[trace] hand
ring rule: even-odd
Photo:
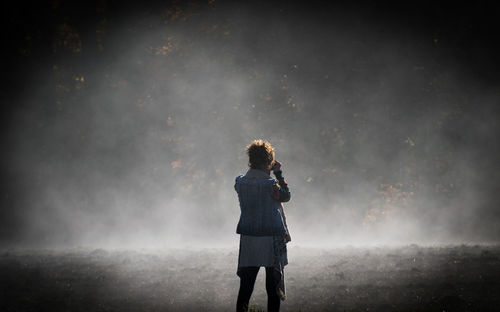
[[[289,234],[285,234],[284,236],[285,242],[286,243],[290,242],[291,240],[291,236]]]
[[[273,165],[271,169],[272,169],[273,173],[275,171],[279,171],[281,168],[281,163],[279,161],[275,160]]]

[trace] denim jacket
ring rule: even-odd
[[[235,189],[238,195],[241,213],[237,228],[236,233],[245,235],[258,236],[264,236],[281,235],[287,233],[283,220],[280,209],[281,202],[287,202],[290,198],[290,193],[287,185],[281,174],[281,171],[275,172],[277,179],[273,178],[264,171],[255,169],[250,169],[246,174],[236,177],[235,184]]]

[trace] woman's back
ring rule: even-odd
[[[273,197],[274,188],[278,181],[261,170],[251,169],[246,174],[237,177],[235,183],[235,189],[238,194],[238,198],[240,203],[241,214],[236,233],[240,234],[258,236],[264,236],[285,234],[286,231],[280,210],[280,202]]]

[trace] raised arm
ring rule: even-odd
[[[280,170],[276,170],[278,171],[274,171],[274,173],[278,182],[274,184],[273,189],[273,198],[281,202],[286,202],[290,200],[291,195],[289,190],[288,185],[282,175],[282,171]]]

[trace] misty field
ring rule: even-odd
[[[239,282],[236,275],[237,249],[139,250],[70,249],[66,250],[2,250],[0,258],[0,311],[234,311]],[[402,247],[316,249],[293,246],[289,248],[289,264],[285,270],[288,299],[282,303],[282,311],[496,311],[500,305],[500,246],[463,246],[425,247],[411,245]],[[263,269],[260,270],[250,305],[266,308],[266,299]]]

